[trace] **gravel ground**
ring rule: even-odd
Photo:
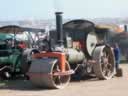
[[[110,80],[99,80],[96,78],[91,78],[87,80],[85,80],[74,82],[72,81],[68,86],[63,89],[42,89],[36,88],[28,81],[19,80],[6,82],[5,83],[1,82],[0,85],[0,96],[95,96],[93,95],[98,96],[128,96],[128,64],[121,64],[121,68],[123,69],[123,77],[117,77],[113,78]]]

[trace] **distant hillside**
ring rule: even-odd
[[[96,22],[94,23],[103,24],[128,24],[128,18],[95,18],[97,19],[92,19],[92,21]]]
[[[55,22],[56,24],[55,20],[51,19],[52,20],[30,20],[16,21],[0,21],[0,26],[11,25],[17,25],[25,27],[29,27],[42,28],[46,28],[44,27],[49,26],[49,28],[53,28],[51,29],[55,28]],[[128,18],[120,19],[122,18],[96,18],[92,19],[87,19],[95,23],[96,24],[128,24]],[[67,20],[62,20],[65,22],[70,20],[72,19],[65,19]]]

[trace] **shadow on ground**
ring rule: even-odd
[[[36,91],[42,90],[40,91],[47,90],[53,90],[55,89],[41,88],[37,87],[32,84],[29,80],[2,80],[4,81],[0,81],[0,90],[4,89],[15,90],[24,90],[25,92],[25,90],[29,91],[27,90],[31,91],[35,91],[38,90]],[[73,78],[72,77],[71,82],[78,82],[79,83],[81,81],[98,81],[100,80],[94,77],[96,76],[87,76],[84,78],[79,79],[75,78]]]
[[[31,91],[35,90],[33,91],[38,90],[46,90],[46,88],[40,88],[36,87],[33,85],[32,84],[30,81],[26,80],[3,80],[5,81],[1,81],[0,84],[0,90],[4,89],[15,90],[31,90],[29,91],[33,90]]]

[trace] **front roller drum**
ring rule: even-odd
[[[28,74],[29,77],[31,82],[38,87],[53,88],[59,88],[57,89],[65,87],[70,81],[70,75],[71,75],[73,71],[70,70],[70,66],[66,61],[65,72],[61,72],[60,69],[61,69],[59,65],[59,63],[57,59],[47,58],[43,59],[38,59],[33,61],[32,63],[29,71]]]
[[[115,68],[115,61],[113,51],[111,47],[109,46],[99,46],[97,47],[96,47],[93,54],[93,58],[96,62],[97,63],[93,65],[93,68],[94,72],[99,79],[106,79],[104,80],[110,79],[114,76]]]

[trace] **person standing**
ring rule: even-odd
[[[116,71],[116,73],[119,68],[120,60],[120,49],[117,42],[116,44],[115,42],[114,49],[115,61],[115,65]]]

